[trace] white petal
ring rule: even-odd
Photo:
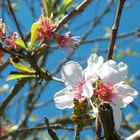
[[[61,72],[62,78],[64,81],[66,85],[70,85],[72,86],[77,84],[83,81],[84,81],[84,72],[80,64],[76,62],[72,61],[70,61],[66,63],[62,68]]]
[[[118,83],[120,84],[116,84],[114,89],[113,91],[114,95],[113,95],[111,100],[112,100],[113,103],[120,107],[125,107],[135,99],[138,94],[138,92],[136,90],[129,86],[122,83]]]
[[[126,79],[127,71],[127,65],[124,63],[122,62],[118,64],[120,65],[117,65],[115,61],[111,60],[110,60],[105,63],[103,65],[99,73],[99,76],[103,81],[104,82],[112,86],[120,82],[125,80]]]
[[[91,55],[88,60],[88,65],[86,69],[85,70],[85,76],[86,78],[84,79],[90,79],[91,77],[96,75],[97,74],[98,74],[100,68],[102,67],[103,63],[103,57],[102,56],[98,57],[95,53]]]
[[[66,88],[56,93],[54,97],[54,100],[57,108],[62,109],[68,108],[72,108],[73,107],[73,103],[74,97],[72,93],[70,92],[69,92],[68,88]]]
[[[120,127],[122,120],[122,113],[119,107],[116,106],[112,104],[110,104],[113,110],[113,114],[115,125],[116,130],[118,130]]]
[[[120,73],[120,75],[118,76],[125,78],[127,78],[128,71],[128,67],[124,62],[120,62],[118,65]],[[125,80],[123,79],[121,80],[119,81],[121,81]]]
[[[83,86],[83,91],[82,96],[84,96],[86,98],[91,98],[94,92],[92,84],[90,81],[87,81]]]

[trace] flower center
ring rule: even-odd
[[[111,100],[111,96],[114,95],[112,93],[113,89],[114,88],[102,82],[100,82],[99,85],[98,89],[95,89],[95,93],[98,97],[100,100],[106,101],[110,101]]]

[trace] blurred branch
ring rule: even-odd
[[[53,140],[59,140],[59,139],[54,131],[51,127],[49,123],[49,121],[46,116],[45,118],[44,116],[45,124],[49,134]]]
[[[61,19],[56,30],[57,31],[58,30],[66,23],[72,18],[79,14],[79,13],[83,12],[83,10],[94,0],[85,0],[80,4],[70,13],[66,15],[62,18],[62,21]]]
[[[0,106],[0,115],[2,115],[2,114],[9,103],[18,93],[21,89],[22,88],[23,88],[25,84],[28,80],[29,79],[23,78],[25,79],[18,80],[12,90],[6,98],[2,103]]]
[[[101,36],[103,37],[99,37],[91,40],[87,40],[83,42],[83,44],[96,43],[94,42],[101,41],[105,41],[110,39],[110,36]],[[132,35],[136,35],[135,34],[139,29],[140,31],[140,28],[137,29],[133,31],[131,31],[126,33],[118,34],[116,38],[119,39],[120,38],[124,38]]]
[[[139,130],[130,136],[125,139],[127,140],[140,140],[140,130]]]

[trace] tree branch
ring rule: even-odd
[[[119,1],[118,5],[115,19],[114,24],[112,28],[112,32],[111,35],[109,48],[108,53],[107,60],[108,60],[112,59],[113,55],[114,49],[115,44],[117,35],[119,25],[121,16],[122,14],[123,7],[125,2],[125,0],[119,0]]]
[[[101,103],[99,106],[99,114],[102,125],[104,129],[104,134],[105,140],[119,140],[119,137],[116,130],[115,129],[115,125],[113,115],[113,111],[110,105],[108,104],[110,103],[103,102],[105,103]]]
[[[18,80],[14,87],[7,97],[2,103],[0,106],[0,115],[2,115],[2,114],[9,103],[13,98],[17,95],[21,88],[23,88],[23,87],[27,81],[29,79],[23,78],[25,79]]]
[[[140,140],[140,130],[136,132],[130,136],[125,139],[127,140]]]
[[[56,31],[58,30],[66,23],[72,18],[74,17],[83,11],[93,0],[85,0],[80,4],[70,13],[64,16],[64,18],[62,18],[62,19],[59,23],[57,28]]]
[[[102,132],[101,122],[99,117],[99,113],[96,117],[96,140],[102,140],[101,136]]]
[[[10,12],[11,12],[13,18],[17,28],[21,37],[21,38],[23,41],[26,47],[27,47],[27,44],[26,43],[23,35],[18,22],[15,15],[12,7],[11,4],[10,0],[7,0]]]
[[[45,117],[44,116],[45,124],[49,134],[53,140],[59,140],[59,139],[54,131],[50,126],[49,124],[49,120]]]

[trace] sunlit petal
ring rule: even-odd
[[[112,86],[120,82],[125,80],[126,79],[127,71],[127,66],[126,64],[122,62],[118,65],[117,65],[115,61],[111,60],[110,60],[103,64],[103,68],[102,66],[100,73],[99,74],[99,76],[102,80],[104,82],[107,84],[111,85]]]
[[[137,97],[138,93],[136,90],[129,86],[123,83],[118,83],[120,84],[116,84],[113,92],[116,94],[113,96],[112,97],[112,102],[116,104],[117,106],[121,107],[125,107],[130,103]]]
[[[69,91],[67,88],[64,89],[56,93],[54,97],[54,100],[57,108],[62,109],[68,108],[72,108],[73,107],[73,103],[74,97],[72,93],[70,92]]]
[[[78,84],[83,81],[84,81],[84,72],[80,64],[76,62],[72,61],[67,62],[64,66],[63,66],[61,71],[62,79],[63,79],[65,84],[67,85],[71,85],[71,86],[75,85],[74,86]]]

